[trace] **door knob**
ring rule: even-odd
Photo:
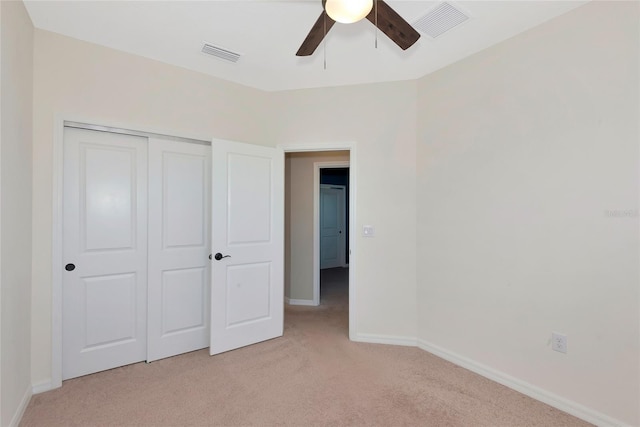
[[[65,265],[65,270],[68,271],[73,271],[75,269],[75,265],[72,263],[70,263]]]
[[[214,255],[215,260],[219,260],[218,261],[224,258],[230,257],[230,255],[224,255],[224,256],[220,253],[219,252]]]

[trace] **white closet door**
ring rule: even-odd
[[[63,222],[64,233],[63,258],[66,265],[63,277],[63,380],[144,360],[146,356],[147,282],[147,138],[67,128],[64,132],[64,187]]]
[[[149,146],[149,214],[148,351],[147,361],[151,361],[203,348],[209,347],[210,267],[210,159],[211,146],[151,138]]]
[[[220,254],[212,261],[211,337],[210,354],[215,354],[280,336],[283,332],[284,268],[284,156],[282,150],[254,145],[214,140],[212,146],[213,205],[212,210],[213,227],[212,252]]]

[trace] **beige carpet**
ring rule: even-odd
[[[287,307],[284,337],[212,357],[203,350],[148,364],[141,363],[66,381],[61,389],[33,396],[22,421],[21,426],[133,426],[280,425],[303,426],[316,425],[339,426],[578,426],[587,424],[564,413],[415,348],[356,343],[348,341],[346,269],[323,270],[322,303],[320,307]]]

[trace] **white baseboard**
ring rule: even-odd
[[[417,346],[417,342],[416,338],[410,337],[394,336],[388,335],[368,334],[364,334],[360,333],[355,335],[355,337],[351,337],[352,341],[368,343],[383,344],[403,346]]]
[[[290,305],[312,306],[316,306],[319,304],[315,304],[313,300],[299,299],[291,299],[287,297],[285,297],[285,302]]]
[[[32,394],[31,388],[27,387],[19,405],[10,422],[8,427],[18,427],[19,424],[30,401]]]
[[[351,337],[351,341],[406,346],[416,346],[421,349],[482,376],[519,392],[586,421],[601,427],[620,427],[629,425],[599,412],[567,399],[559,396],[492,368],[425,341],[410,337],[372,334],[360,334]]]
[[[37,394],[49,391],[54,389],[54,388],[51,381],[49,380],[50,381],[46,381],[35,384],[32,387],[32,394]]]
[[[601,427],[627,426],[627,424],[594,410],[559,396],[511,376],[440,347],[422,340],[418,340],[417,344],[419,348],[480,375],[549,405],[586,421]]]

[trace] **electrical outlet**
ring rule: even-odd
[[[553,332],[552,335],[552,350],[563,353],[567,354],[567,336],[559,333]]]

